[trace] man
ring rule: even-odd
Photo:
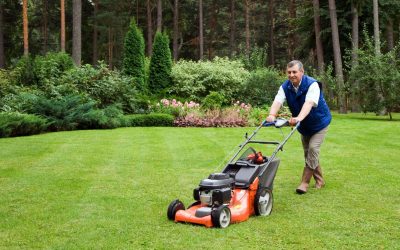
[[[302,194],[306,193],[313,175],[316,182],[315,187],[319,189],[325,185],[319,160],[319,156],[320,148],[326,134],[332,118],[328,107],[319,84],[315,79],[304,74],[303,64],[299,61],[295,60],[288,63],[287,68],[288,79],[281,85],[272,105],[270,109],[269,116],[265,119],[269,122],[273,122],[276,119],[278,111],[286,100],[293,117],[289,121],[290,125],[294,125],[300,122],[298,129],[300,133],[304,151],[305,165],[303,172],[301,183],[296,190],[297,194]]]

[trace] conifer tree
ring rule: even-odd
[[[169,46],[169,38],[167,34],[159,32],[157,32],[154,39],[152,56],[150,61],[149,76],[149,87],[153,92],[158,93],[167,88],[171,86],[172,82],[171,77],[172,62],[171,53]]]
[[[144,39],[143,35],[141,31],[137,26],[134,18],[132,17],[129,30],[125,37],[124,47],[123,70],[124,73],[131,76],[135,78],[138,90],[143,91],[146,89],[145,82],[145,46]]]

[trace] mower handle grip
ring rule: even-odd
[[[268,127],[269,126],[275,126],[276,128],[280,128],[284,126],[290,126],[289,121],[286,119],[284,119],[280,118],[272,122],[267,122],[265,119],[261,125],[262,126]],[[295,125],[299,125],[300,122],[299,122]]]

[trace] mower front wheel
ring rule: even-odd
[[[230,225],[231,219],[231,212],[228,206],[222,205],[215,209],[211,212],[211,216],[212,222],[215,227],[224,228],[228,227]]]
[[[258,216],[267,216],[271,214],[273,206],[273,197],[272,190],[265,188],[259,188],[256,194],[254,202],[254,206],[255,214]]]
[[[179,200],[177,199],[170,203],[169,208],[168,206],[167,216],[169,220],[175,220],[175,216],[177,211],[182,210],[186,209],[185,208],[184,204]]]

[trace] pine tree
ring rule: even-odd
[[[123,72],[128,75],[133,76],[135,79],[138,90],[143,91],[146,89],[145,82],[145,47],[144,38],[142,33],[137,26],[134,18],[132,17],[129,30],[125,36],[124,49],[123,68]]]
[[[171,71],[172,65],[171,52],[169,46],[169,38],[167,34],[159,32],[157,32],[155,36],[153,47],[153,51],[152,56],[150,61],[149,78],[149,88],[156,93],[160,92],[171,86],[172,82],[171,77]]]

